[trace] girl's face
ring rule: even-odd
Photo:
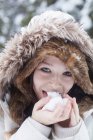
[[[33,87],[34,91],[36,94],[39,100],[40,99],[46,96],[47,96],[47,92],[59,92],[63,97],[63,95],[68,93],[68,92],[72,87],[74,83],[74,80],[70,71],[64,63],[58,58],[54,56],[46,56],[46,57],[43,62],[39,64],[37,68],[35,69],[33,77]]]

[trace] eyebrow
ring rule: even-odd
[[[43,63],[49,65],[49,66],[53,66],[53,65],[49,63],[44,60],[44,61],[41,62],[41,65]],[[67,71],[71,71],[66,67],[65,71],[66,70]]]
[[[43,63],[49,65],[49,66],[53,66],[53,65],[49,63],[44,60],[44,61],[40,63],[42,64]]]

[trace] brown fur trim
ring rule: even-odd
[[[32,59],[32,55],[33,57],[35,52],[36,52],[37,48],[41,47],[42,43],[49,40],[53,37],[61,38],[62,39],[66,41],[68,41],[68,40],[75,44],[77,44],[75,47],[77,48],[85,55],[89,69],[91,70],[91,73],[93,73],[93,44],[91,39],[81,26],[77,23],[73,17],[69,15],[67,17],[67,14],[60,11],[48,11],[38,16],[33,17],[27,27],[24,27],[24,30],[17,34],[7,42],[6,46],[0,54],[0,98],[5,94],[5,90],[4,90],[7,83],[10,84],[15,77],[15,76],[19,74],[20,71],[30,58]],[[66,14],[66,18],[65,16]]]
[[[34,59],[31,59],[28,63],[16,78],[15,82],[17,86],[20,90],[24,92],[26,90],[21,88],[23,87],[22,85],[26,78],[30,75],[31,75],[31,74],[38,65],[39,63],[43,61],[46,55],[52,55],[57,57],[63,61],[70,69],[74,78],[75,82],[85,91],[85,93],[89,94],[93,94],[93,86],[90,80],[88,71],[88,67],[86,62],[85,57],[82,53],[71,44],[65,44],[64,41],[63,41],[59,39],[60,40],[56,40],[56,43],[52,42],[51,41],[51,40],[46,43],[44,43],[42,47],[38,49],[37,50],[33,58]],[[52,44],[52,48],[51,46]]]
[[[21,115],[24,111],[22,107],[23,105],[25,109],[29,103],[33,101],[34,103],[34,95],[33,97],[29,94],[28,90],[30,86],[28,81],[28,77],[33,75],[34,70],[40,62],[44,59],[45,55],[54,55],[58,57],[62,60],[63,60],[65,64],[67,64],[69,68],[70,68],[76,83],[88,94],[92,94],[93,96],[93,89],[92,84],[89,78],[88,71],[88,67],[91,72],[93,75],[93,43],[91,39],[81,26],[76,22],[74,18],[69,15],[65,17],[66,13],[64,13],[60,11],[48,11],[38,16],[35,16],[35,18],[32,18],[28,26],[23,28],[25,29],[24,30],[18,34],[14,34],[16,35],[8,41],[3,50],[0,54],[0,98],[6,94],[6,86],[11,86],[11,83],[17,89],[14,97],[14,92],[12,93],[12,97],[10,103],[12,109],[11,113],[15,116],[14,120],[22,120],[22,114],[21,117],[17,115],[19,111]],[[40,55],[44,46],[42,44],[45,42],[49,42],[47,41],[54,37],[59,38],[64,41],[62,45],[62,43],[58,43],[56,47],[57,42],[61,42],[53,40],[54,44],[53,50],[48,49],[50,52],[48,53],[46,48],[46,51]],[[67,51],[62,51],[62,48],[67,49]],[[70,50],[70,46],[72,46],[71,48]],[[53,52],[57,51],[57,53]],[[31,94],[33,93],[31,90]],[[30,99],[31,96],[31,101]],[[20,104],[21,101],[21,106]]]
[[[83,118],[84,112],[91,110],[89,109],[93,109],[93,100],[90,98],[86,96],[82,101],[83,102],[80,102],[78,106],[79,106],[79,107],[80,114]]]
[[[38,65],[40,63],[44,60],[46,56],[51,55],[58,57],[61,60],[69,67],[72,73],[72,75],[76,83],[86,92],[88,92],[88,94],[93,94],[92,90],[93,92],[92,84],[89,78],[88,72],[88,68],[86,63],[85,56],[79,51],[81,50],[76,49],[75,45],[69,42],[70,43],[65,43],[62,39],[56,38],[52,38],[47,42],[43,43],[41,47],[37,49],[34,55],[23,68],[15,78],[13,82],[14,82],[14,86],[20,91],[14,94],[14,91],[10,100],[10,110],[13,117],[15,121],[19,123],[23,121],[24,119],[24,115],[22,118],[22,115],[27,107],[31,103],[35,104],[34,103],[36,102],[36,98],[35,93],[34,93],[32,88],[31,87],[32,85],[33,84],[28,81],[29,77],[32,80],[34,71]],[[86,102],[84,102],[84,103],[86,107]],[[21,114],[21,116],[19,115]],[[22,104],[19,104],[20,103]],[[20,114],[19,113],[20,111]]]

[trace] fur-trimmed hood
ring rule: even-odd
[[[5,87],[11,83],[15,76],[17,76],[20,71],[26,63],[27,61],[33,57],[35,52],[37,48],[41,47],[43,42],[47,42],[49,39],[53,37],[62,38],[64,41],[65,42],[69,41],[75,45],[85,56],[89,69],[93,72],[93,65],[92,67],[93,61],[93,45],[92,41],[88,35],[83,29],[82,26],[77,23],[73,17],[67,14],[60,11],[48,11],[40,15],[33,17],[29,23],[26,27],[22,28],[21,32],[17,34],[9,41],[7,43],[4,49],[3,50],[0,54],[0,96],[4,95],[5,93]]]

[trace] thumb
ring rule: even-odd
[[[41,99],[36,103],[34,107],[34,111],[41,109],[44,105],[48,103],[51,98],[52,97],[47,96],[49,97],[45,97]]]

